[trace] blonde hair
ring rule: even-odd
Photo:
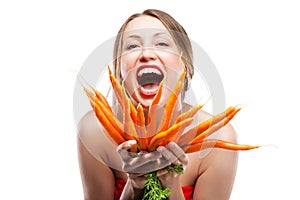
[[[113,54],[114,62],[113,60],[114,70],[114,74],[119,81],[123,80],[122,79],[121,72],[120,59],[122,52],[123,34],[129,22],[134,19],[141,16],[149,16],[154,17],[161,21],[162,23],[170,33],[177,47],[182,54],[182,60],[184,64],[186,69],[186,73],[184,89],[185,92],[189,87],[192,78],[194,74],[193,55],[191,43],[189,37],[184,29],[173,17],[166,13],[162,11],[154,9],[148,9],[141,13],[137,13],[132,15],[124,22],[119,31],[115,41]],[[182,95],[184,98],[184,91]]]

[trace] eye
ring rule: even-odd
[[[135,44],[131,44],[127,46],[127,50],[129,50],[139,47],[139,45]]]
[[[158,42],[157,44],[158,46],[167,47],[169,46],[169,44],[165,42]]]

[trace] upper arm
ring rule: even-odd
[[[82,119],[79,126],[78,149],[78,154],[79,164],[84,194],[85,199],[93,200],[102,199],[114,199],[114,188],[115,180],[114,175],[112,171],[101,159],[101,155],[97,155],[96,146],[102,145],[96,142],[101,138],[95,138],[96,134],[93,132],[100,131],[96,129],[88,116]]]
[[[225,200],[229,199],[232,189],[236,173],[238,158],[238,151],[233,151],[227,150],[214,148],[204,159],[203,161],[201,173],[197,180],[194,193],[194,198],[204,200],[208,199],[211,200]],[[227,125],[223,130],[221,139],[232,142],[236,142],[237,138],[235,131],[231,125]]]

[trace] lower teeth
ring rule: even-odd
[[[156,89],[146,89],[143,87],[141,87],[141,90],[145,93],[151,94],[152,93],[156,92]]]

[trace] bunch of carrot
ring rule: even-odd
[[[158,146],[163,146],[173,141],[183,148],[186,153],[190,153],[198,151],[202,149],[216,147],[231,150],[247,150],[257,148],[260,146],[243,145],[217,139],[207,139],[207,137],[226,125],[241,109],[237,106],[228,108],[223,112],[204,121],[184,133],[185,128],[191,124],[194,116],[204,105],[199,105],[192,108],[186,112],[178,116],[174,124],[171,123],[176,102],[184,84],[185,70],[180,76],[171,95],[168,100],[160,123],[156,128],[156,116],[157,106],[160,100],[162,93],[162,87],[163,83],[160,84],[158,91],[148,109],[148,121],[146,122],[143,109],[140,103],[136,108],[132,103],[126,94],[125,89],[114,76],[108,66],[110,80],[116,97],[123,110],[123,121],[121,122],[114,114],[109,104],[104,96],[98,91],[91,86],[92,92],[83,86],[84,91],[88,97],[96,115],[99,121],[105,129],[107,134],[117,146],[127,140],[136,140],[138,144],[131,149],[132,152],[145,151],[155,151]]]

